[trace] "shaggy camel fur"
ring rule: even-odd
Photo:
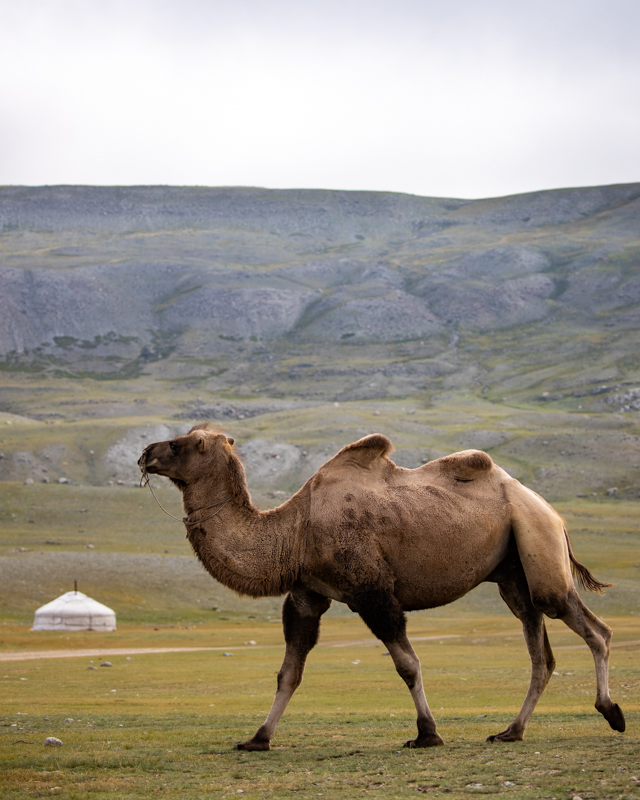
[[[609,698],[608,661],[611,630],[583,604],[575,588],[571,571],[586,588],[599,592],[605,587],[575,558],[561,518],[544,500],[504,472],[485,452],[467,450],[432,461],[416,469],[399,468],[390,459],[391,441],[375,433],[341,449],[292,497],[276,509],[260,512],[251,501],[242,464],[232,448],[234,440],[201,424],[173,440],[148,445],[138,462],[144,477],[151,472],[166,476],[181,490],[187,536],[198,558],[215,579],[237,592],[255,597],[287,595],[282,609],[286,650],[271,711],[254,736],[235,748],[245,750],[268,750],[277,724],[302,677],[306,658],[318,639],[321,616],[334,600],[346,603],[387,647],[397,670],[409,688],[416,707],[418,735],[404,746],[425,747],[443,744],[424,695],[420,663],[407,637],[405,611],[441,606],[460,598],[483,581],[497,582],[501,596],[521,623],[532,664],[530,685],[521,710],[508,727],[488,740],[509,742],[522,739],[526,725],[553,672],[555,664],[542,615],[560,619],[587,642],[595,661],[597,688],[595,707],[616,731],[625,730],[623,711]]]

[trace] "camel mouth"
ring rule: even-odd
[[[158,463],[158,458],[154,457],[150,460],[148,460],[148,448],[143,451],[143,452],[137,463],[142,474],[142,479],[146,478],[147,471],[149,467],[152,467]]]
[[[145,458],[141,458],[138,463],[141,474],[140,484],[141,486],[148,482],[149,474],[154,474],[159,472],[159,469],[153,467],[159,463],[157,458],[153,458],[151,461],[147,462]]]
[[[154,474],[159,472],[159,469],[153,468],[160,463],[157,457],[153,457],[150,461],[147,461],[148,454],[145,449],[137,463],[141,472],[140,487],[149,486],[150,488],[149,479],[149,475],[150,473]]]

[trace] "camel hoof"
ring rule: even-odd
[[[416,739],[407,741],[403,746],[406,748],[424,748],[444,745],[444,741],[440,735],[436,733],[420,736]]]
[[[267,741],[259,741],[249,740],[243,743],[238,743],[234,745],[234,750],[249,751],[270,751],[270,743]]]
[[[625,717],[620,707],[617,703],[611,703],[610,707],[605,711],[601,711],[601,712],[610,725],[611,728],[619,732],[624,732],[626,727]]]
[[[495,735],[491,735],[487,737],[486,742],[514,742],[523,740],[523,733],[510,730],[511,729],[507,729],[502,732]]]

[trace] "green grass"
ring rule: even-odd
[[[134,629],[96,636],[97,647],[132,644],[196,645],[213,639],[222,651],[108,657],[113,667],[98,667],[100,657],[4,662],[0,667],[5,699],[0,725],[2,798],[31,798],[58,793],[69,798],[99,798],[114,792],[123,797],[184,797],[244,795],[248,797],[357,797],[375,790],[376,796],[393,798],[422,793],[463,798],[470,793],[497,793],[525,798],[606,797],[637,796],[635,778],[640,771],[637,645],[613,647],[612,691],[627,713],[628,733],[614,734],[592,707],[595,689],[592,660],[585,647],[574,648],[576,637],[552,621],[550,635],[560,674],[553,678],[531,721],[524,743],[490,746],[483,739],[507,725],[521,703],[528,683],[528,660],[516,620],[479,616],[475,621],[433,620],[411,615],[410,635],[458,636],[414,643],[423,665],[428,697],[446,746],[414,752],[400,747],[415,731],[414,713],[409,694],[382,649],[373,643],[347,644],[370,638],[361,623],[352,619],[326,619],[321,642],[310,657],[304,682],[285,713],[269,753],[240,753],[231,747],[254,733],[271,703],[282,652],[280,626],[252,621],[227,621],[208,629],[155,632]],[[638,620],[610,620],[618,630],[615,642],[634,641],[640,632]],[[23,631],[12,629],[13,650],[33,646]],[[86,646],[91,634],[70,634],[68,646]],[[44,748],[47,735],[62,739],[63,748]],[[254,647],[242,645],[251,636],[258,642]],[[51,637],[44,649],[57,644]]]
[[[120,486],[104,487],[61,485],[27,485],[10,482],[0,482],[0,515],[3,525],[0,553],[14,552],[16,548],[62,549],[68,551],[86,550],[89,543],[102,552],[186,555],[192,552],[184,540],[184,526],[163,513],[155,503],[149,491]],[[154,490],[165,508],[181,519],[182,515],[179,492],[162,487]]]

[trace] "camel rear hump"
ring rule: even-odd
[[[472,481],[485,474],[491,472],[494,466],[494,462],[486,452],[472,449],[454,453],[439,459],[435,462],[439,465],[440,472],[449,476],[458,481]]]

